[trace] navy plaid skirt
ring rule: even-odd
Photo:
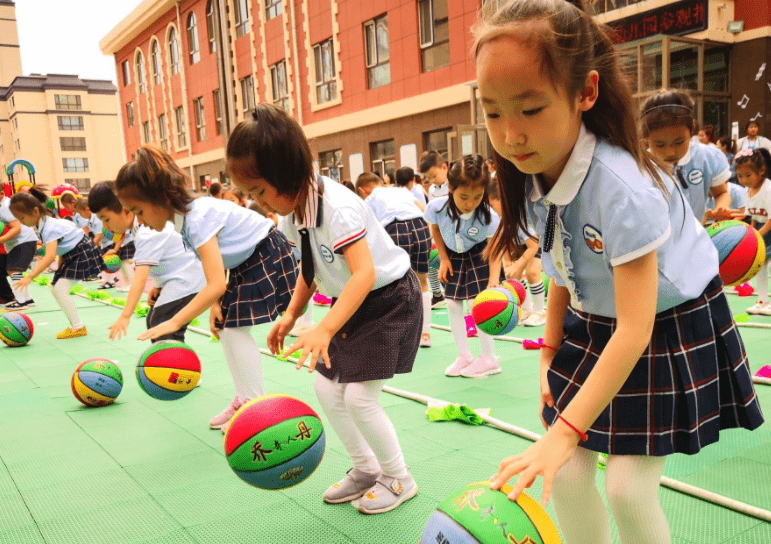
[[[487,287],[489,279],[489,265],[483,257],[484,250],[487,246],[487,241],[478,243],[465,253],[456,253],[448,248],[447,251],[453,271],[452,275],[448,277],[448,281],[445,287],[445,297],[454,300],[465,300],[472,299]],[[505,281],[502,269],[500,281]]]
[[[694,454],[707,445],[718,441],[720,429],[741,427],[751,430],[761,426],[763,419],[742,340],[729,308],[720,278],[716,276],[699,297],[656,315],[651,341],[619,392],[587,432],[588,440],[580,445],[590,450],[611,454],[660,456],[675,453]],[[569,307],[564,322],[565,339],[554,358],[548,373],[548,380],[557,411],[564,410],[586,380],[615,329],[615,319],[584,313]],[[543,414],[545,420],[553,425],[557,415],[556,409],[545,406]]]
[[[253,253],[245,262],[230,270],[230,275],[226,291],[222,298],[221,305],[224,323],[216,323],[221,327],[230,328],[251,326],[272,321],[288,307],[298,275],[298,268],[289,243],[282,233],[273,228],[262,242],[258,244]]]
[[[134,257],[136,249],[134,241],[129,242],[129,243],[122,245],[118,253],[118,255],[121,261],[125,261],[132,260]]]
[[[427,274],[429,266],[429,258],[431,247],[431,235],[427,222],[422,218],[419,217],[403,221],[394,221],[385,226],[386,231],[397,246],[403,249],[410,255],[411,267],[417,274]]]
[[[60,278],[83,281],[97,276],[102,272],[104,263],[101,253],[91,238],[85,236],[72,250],[61,256],[61,262],[53,277],[52,285],[55,285]]]

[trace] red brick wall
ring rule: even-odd
[[[734,20],[743,20],[745,23],[745,30],[749,30],[771,25],[771,4],[766,0],[735,0],[734,7]]]

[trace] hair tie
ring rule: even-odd
[[[693,112],[691,108],[687,106],[679,104],[666,104],[654,106],[648,109],[643,112],[642,117],[653,111],[658,109],[667,108],[681,108],[687,110],[688,115],[692,115]]]
[[[252,110],[251,114],[253,118],[253,120],[257,121],[259,120],[258,117],[257,110],[256,108]]]
[[[745,149],[737,153],[734,157],[734,159],[740,158],[743,157],[752,157],[754,153],[754,150],[749,149]]]

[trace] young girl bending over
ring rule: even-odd
[[[746,188],[747,194],[746,209],[752,220],[752,226],[758,230],[766,245],[766,259],[756,277],[756,283],[758,294],[758,301],[746,311],[750,314],[761,315],[771,315],[771,306],[768,295],[768,263],[771,258],[771,221],[769,221],[769,211],[771,211],[771,182],[767,177],[771,168],[771,154],[766,148],[757,147],[753,150],[740,151],[735,158],[737,177],[741,185]]]
[[[84,281],[96,276],[102,271],[103,261],[100,253],[93,241],[71,221],[49,217],[45,205],[48,196],[38,189],[32,187],[28,193],[18,193],[11,199],[10,210],[21,223],[34,229],[45,248],[45,255],[28,275],[14,284],[14,289],[26,289],[33,278],[44,272],[58,255],[62,260],[54,275],[52,282],[52,292],[58,304],[70,322],[70,326],[57,335],[57,339],[66,339],[87,335],[87,329],[80,319],[73,299],[69,294],[74,281]]]
[[[494,351],[493,338],[479,330],[481,354],[475,361],[469,349],[463,311],[463,300],[469,303],[483,290],[500,284],[501,264],[500,252],[490,259],[489,266],[483,257],[488,238],[492,236],[498,226],[499,217],[489,206],[487,193],[490,177],[484,159],[479,155],[468,155],[453,164],[448,175],[450,195],[431,200],[425,210],[425,220],[430,226],[441,261],[438,277],[446,285],[445,292],[451,329],[459,354],[458,359],[444,371],[447,376],[459,376],[481,378],[502,372]]]
[[[296,263],[286,238],[277,231],[272,221],[230,201],[208,197],[194,198],[188,191],[187,177],[163,150],[150,146],[143,146],[136,152],[135,159],[122,167],[115,182],[116,192],[123,206],[137,217],[138,222],[162,233],[168,221],[174,223],[187,248],[193,249],[201,262],[207,283],[191,301],[168,320],[151,328],[139,336],[140,340],[157,338],[174,332],[210,307],[211,332],[221,340],[226,360],[235,383],[236,395],[228,407],[210,421],[210,428],[220,428],[225,432],[234,413],[242,404],[265,393],[262,377],[259,347],[251,336],[251,326],[272,321],[288,306],[296,279]],[[231,274],[226,282],[226,269]]]
[[[605,477],[606,494],[622,542],[671,542],[669,529],[658,499],[659,483],[667,455],[677,452],[692,454],[719,439],[721,429],[733,427],[756,428],[763,422],[744,347],[721,287],[716,249],[680,191],[686,192],[656,166],[638,139],[636,106],[610,37],[578,4],[560,0],[504,0],[487,3],[474,29],[477,79],[489,134],[494,148],[504,216],[490,249],[510,248],[530,215],[542,244],[544,269],[551,278],[541,359],[541,417],[547,433],[523,452],[503,460],[491,486],[498,488],[514,475],[521,474],[509,496],[514,498],[539,475],[544,476],[542,503],[553,494],[558,522],[567,543],[611,543],[608,513],[595,485],[597,451],[609,454]]]
[[[298,280],[289,308],[268,335],[268,346],[274,354],[283,345],[285,337],[319,285],[335,302],[325,317],[312,329],[301,334],[288,351],[303,350],[297,369],[309,357],[311,371],[318,370],[314,385],[320,404],[354,464],[345,477],[322,494],[325,503],[341,503],[359,499],[354,505],[363,513],[374,514],[390,511],[417,494],[417,486],[405,464],[394,427],[377,400],[384,383],[396,373],[410,372],[419,346],[422,314],[420,285],[406,252],[396,246],[361,198],[340,184],[313,174],[312,155],[301,127],[286,112],[271,105],[259,105],[249,119],[236,126],[227,143],[227,169],[233,182],[265,208],[290,217],[285,227],[289,239],[301,247],[302,282]]]

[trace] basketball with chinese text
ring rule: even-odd
[[[196,387],[201,373],[201,365],[198,356],[188,345],[182,342],[168,340],[158,342],[149,347],[141,356],[137,364],[136,373],[140,387],[149,395],[158,400],[176,400],[185,396]]]

